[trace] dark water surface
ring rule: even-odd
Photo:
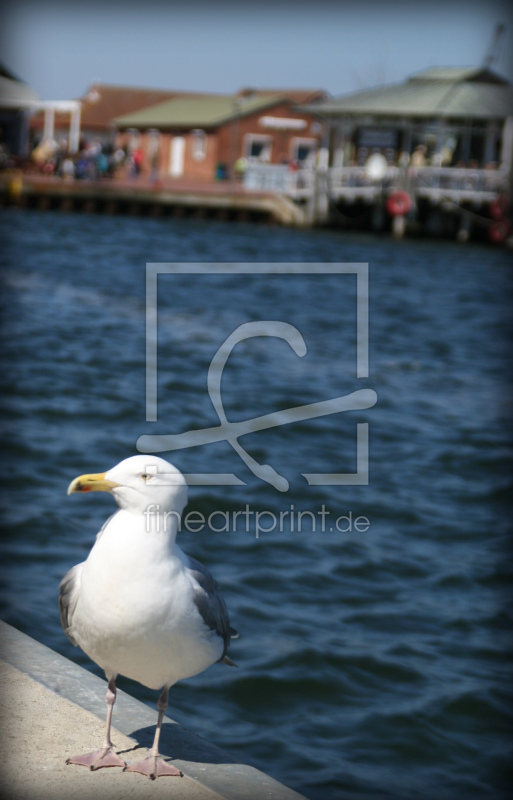
[[[102,471],[135,452],[137,438],[144,433],[169,434],[219,423],[207,393],[206,372],[216,349],[240,323],[261,319],[287,321],[302,333],[309,351],[300,359],[283,340],[260,338],[237,345],[224,371],[222,399],[232,422],[370,387],[379,398],[371,410],[338,414],[249,435],[240,441],[258,462],[270,464],[291,483],[286,494],[255,477],[226,442],[164,454],[186,473],[235,473],[245,486],[191,487],[189,508],[201,512],[268,511],[263,528],[282,512],[283,529],[259,533],[239,515],[237,530],[182,532],[180,546],[209,565],[223,588],[233,623],[242,634],[230,650],[239,670],[219,665],[172,688],[170,716],[315,800],[347,798],[507,798],[512,714],[508,682],[512,639],[510,521],[511,416],[509,410],[511,255],[501,250],[429,241],[395,241],[331,232],[301,232],[269,227],[182,220],[151,220],[9,210],[2,213],[4,249],[3,297],[5,413],[3,490],[4,507],[2,616],[13,625],[95,672],[100,670],[66,640],[58,622],[57,585],[68,568],[85,557],[114,502],[106,494],[66,497],[68,482],[79,473]],[[145,422],[145,263],[156,262],[368,262],[370,271],[370,376],[355,378],[355,277],[338,275],[166,276],[159,277],[158,422]],[[309,487],[301,473],[355,472],[357,422],[370,424],[370,485]],[[154,705],[156,694],[121,677],[119,686]],[[368,518],[368,530],[347,530],[349,523],[332,524],[340,516]],[[301,531],[290,523],[292,509],[306,511]],[[318,529],[322,506],[330,513],[325,531]],[[222,530],[224,515],[212,517]]]

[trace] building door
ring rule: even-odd
[[[185,140],[184,136],[174,136],[171,142],[169,172],[172,177],[182,177],[184,170]]]

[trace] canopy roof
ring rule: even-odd
[[[15,77],[4,65],[0,64],[0,108],[6,108],[14,110],[33,107],[39,100],[39,96],[29,85]]]
[[[413,75],[405,83],[372,89],[318,103],[307,107],[308,111],[324,116],[336,117],[351,116],[421,117],[463,119],[503,119],[513,113],[513,87],[502,77],[485,68],[451,68],[432,68]]]

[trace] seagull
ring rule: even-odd
[[[227,655],[229,640],[239,635],[230,625],[227,609],[218,585],[207,568],[181,550],[175,542],[182,514],[187,502],[187,483],[180,471],[162,458],[141,455],[127,458],[105,473],[81,475],[71,482],[67,494],[108,490],[114,497],[120,509],[104,523],[86,560],[70,569],[60,584],[59,606],[62,626],[68,638],[104,670],[108,684],[106,697],[107,709],[105,739],[101,747],[93,752],[68,758],[66,763],[82,765],[94,770],[104,767],[120,766],[126,771],[139,772],[153,779],[159,776],[180,776],[182,772],[159,756],[159,739],[170,687],[178,681],[199,674],[217,661],[236,666]],[[157,704],[158,719],[152,748],[142,760],[129,766],[114,750],[110,732],[118,673],[133,679],[151,689],[162,690]]]

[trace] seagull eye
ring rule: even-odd
[[[144,480],[148,480],[153,476],[149,473],[142,473],[141,476],[142,479]]]

